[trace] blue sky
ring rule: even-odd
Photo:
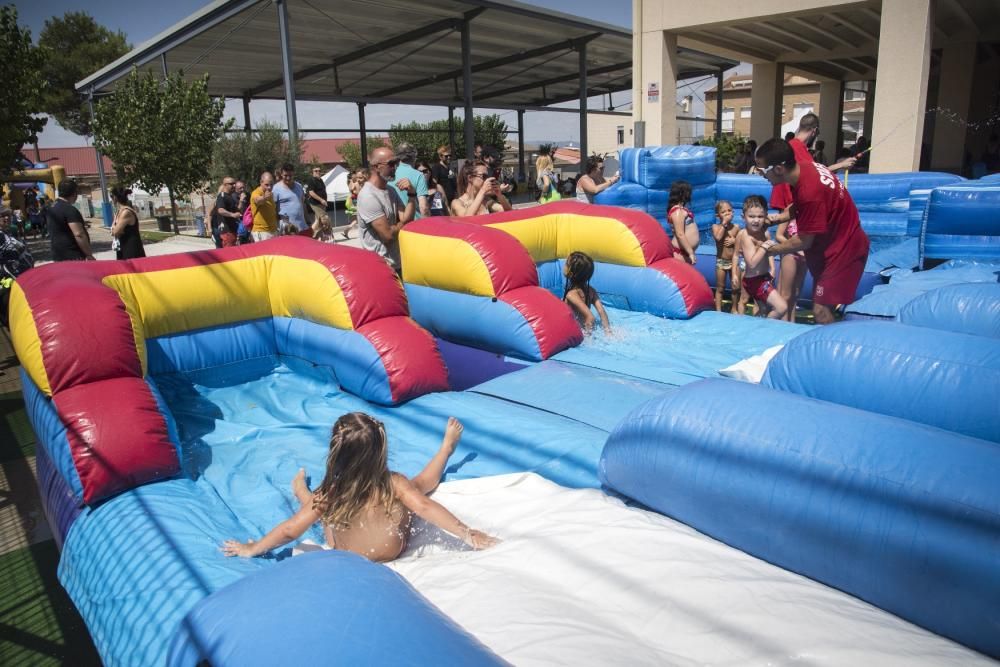
[[[204,0],[127,0],[106,0],[94,3],[73,2],[65,0],[49,0],[28,2],[15,0],[20,23],[29,27],[35,39],[48,17],[82,9],[88,12],[100,23],[112,29],[123,31],[132,45],[138,45],[185,18],[207,4]],[[548,0],[543,3],[528,0],[527,4],[631,28],[631,2],[627,0]],[[564,114],[528,112],[525,118],[525,132],[528,140],[578,141],[578,123],[566,121],[572,117]],[[355,105],[342,104],[300,103],[297,108],[300,127],[353,127],[358,124]],[[394,122],[425,121],[446,117],[446,111],[424,107],[387,106],[369,105],[368,110],[368,127],[387,127]],[[86,140],[63,130],[51,118],[40,138],[40,146],[86,145]],[[284,105],[281,101],[254,103],[252,114],[255,121],[267,118],[284,124]],[[228,105],[227,111],[241,121],[243,108],[237,100]],[[616,106],[626,103],[632,97],[629,91],[614,96]],[[516,127],[516,112],[500,112],[511,127]],[[591,104],[601,104],[596,98]]]

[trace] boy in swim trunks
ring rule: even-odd
[[[767,317],[773,319],[783,319],[787,309],[787,303],[774,287],[767,249],[775,244],[766,236],[767,219],[767,203],[761,195],[751,195],[743,202],[743,215],[746,227],[737,236],[738,247],[745,260],[746,268],[742,282],[743,291],[756,302],[758,314],[767,313]]]
[[[712,232],[717,248],[715,301],[716,311],[721,312],[726,280],[726,276],[730,275],[730,281],[732,301],[732,312],[737,313],[741,292],[741,272],[736,257],[736,237],[740,230],[738,226],[733,223],[733,209],[729,201],[721,200],[716,203],[715,211],[718,222],[712,225]]]

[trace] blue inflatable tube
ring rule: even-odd
[[[1000,657],[1000,499],[996,490],[1000,451],[996,444],[893,418],[749,384],[720,379],[703,380],[644,404],[621,422],[607,440],[600,462],[600,479],[608,487],[738,549],[851,594],[899,616],[994,657]],[[733,406],[743,406],[761,415],[731,429]]]
[[[213,667],[252,667],[258,665],[400,665],[404,664],[479,665],[503,665],[507,664],[432,605],[392,570],[345,551],[331,551],[305,554],[250,575],[202,600],[184,619],[171,645],[166,665],[173,667],[192,667],[205,661]]]
[[[538,340],[529,322],[511,305],[489,297],[477,296],[406,283],[405,287],[411,315],[416,322],[436,336],[453,342],[527,360],[542,360],[542,354]]]
[[[688,319],[692,314],[680,286],[669,276],[653,268],[628,266],[595,261],[594,275],[589,284],[599,293],[604,305],[625,310],[644,312],[670,319]],[[563,295],[565,278],[562,271],[566,260],[559,259],[538,264],[539,284],[561,299]]]
[[[898,319],[901,323],[910,325],[1000,339],[1000,283],[967,283],[944,287],[926,292],[908,302],[899,312]]]
[[[1000,443],[1000,340],[879,321],[852,321],[814,329],[788,342],[770,362],[762,381],[764,386],[882,414],[893,416]]]
[[[1000,183],[984,184],[974,183],[937,188],[931,193],[927,208],[925,222],[921,233],[920,264],[921,268],[928,268],[936,262],[953,259],[993,261],[1000,258]]]

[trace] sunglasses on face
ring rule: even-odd
[[[490,175],[488,173],[474,172],[474,177],[485,179]]]
[[[756,174],[766,178],[769,172],[774,169],[775,165],[770,165],[765,168],[755,167],[755,172]]]

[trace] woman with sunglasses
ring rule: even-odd
[[[426,180],[427,184],[430,216],[447,216],[451,215],[446,194],[444,189],[440,183],[435,179],[433,169],[426,161],[421,160],[416,163],[416,167]]]
[[[463,194],[451,202],[452,215],[459,217],[464,217],[511,210],[512,206],[505,196],[500,192],[500,185],[496,178],[490,175],[489,167],[482,161],[469,161],[465,162],[459,174],[458,183],[459,189]]]

